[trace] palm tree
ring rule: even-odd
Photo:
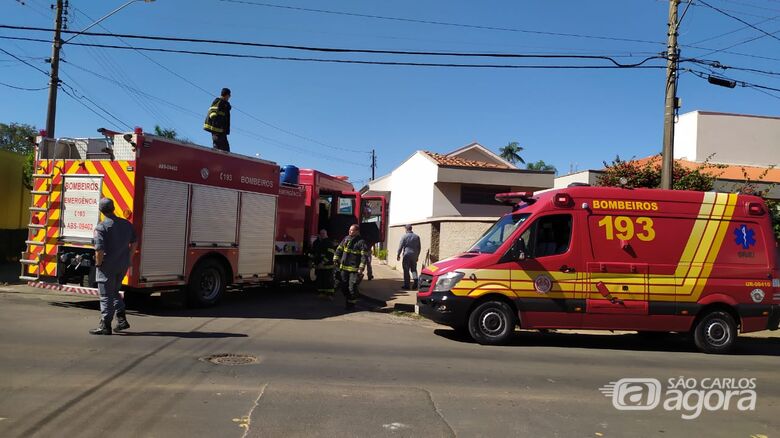
[[[500,157],[513,164],[519,162],[525,164],[524,159],[520,155],[520,153],[524,148],[520,146],[518,142],[509,142],[507,145],[499,149]]]

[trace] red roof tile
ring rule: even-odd
[[[704,171],[720,179],[739,180],[745,180],[746,178],[752,181],[757,181],[769,183],[780,183],[780,168],[775,168],[741,165],[726,165],[713,163],[712,166]],[[661,155],[655,155],[633,161],[641,165],[649,162],[661,166]],[[703,163],[700,163],[679,159],[676,162],[686,169],[695,169],[700,167]]]
[[[454,156],[450,156],[427,151],[422,151],[426,154],[440,165],[449,166],[472,168],[497,169],[512,169],[505,165],[494,164],[481,161],[469,160]]]

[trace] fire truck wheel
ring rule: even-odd
[[[225,270],[221,263],[214,259],[210,258],[199,262],[192,272],[190,277],[190,281],[187,288],[187,294],[188,302],[191,306],[200,307],[206,307],[211,306],[217,303],[225,292],[226,286],[226,277]]]
[[[484,345],[500,345],[506,343],[513,334],[516,324],[516,320],[513,312],[509,305],[501,301],[487,301],[480,304],[470,313],[468,323],[468,329],[471,336],[478,343]]]
[[[699,319],[694,330],[694,340],[697,347],[702,351],[708,353],[727,353],[733,346],[737,337],[737,328],[734,319],[728,312],[720,310],[715,310],[706,314]]]

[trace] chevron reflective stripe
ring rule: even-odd
[[[49,207],[46,213],[37,211],[33,216],[41,223],[47,218],[46,229],[37,229],[28,239],[45,244],[31,248],[29,254],[40,259],[40,276],[57,276],[57,253],[61,234],[60,225],[64,177],[71,175],[98,175],[103,177],[101,196],[111,198],[114,202],[117,216],[132,219],[134,204],[135,161],[79,160],[41,160],[37,163],[42,172],[52,174],[51,181],[40,177],[35,180],[35,191],[49,192]],[[33,206],[47,208],[47,195],[33,195]],[[35,274],[36,266],[27,266],[28,274]],[[123,281],[126,285],[127,278]]]
[[[622,298],[655,301],[697,302],[704,291],[714,268],[715,262],[728,233],[738,200],[738,194],[702,192],[702,200],[681,255],[672,274],[610,274],[612,278],[619,279],[621,288],[626,286],[629,290],[620,290]],[[595,288],[598,273],[586,272],[567,274],[558,272],[492,269],[459,269],[466,276],[451,290],[458,295],[478,296],[490,292],[500,292],[512,297],[539,297],[534,287],[534,279],[543,274],[549,276],[554,283],[554,289],[546,295],[551,298],[600,298],[600,294]],[[471,273],[475,275],[476,280],[470,280]]]
[[[99,296],[99,291],[97,288],[93,288],[70,285],[65,285],[35,281],[31,281],[26,284],[31,287],[62,292],[73,293],[94,296]],[[120,290],[119,294],[122,299],[124,299],[124,292]]]

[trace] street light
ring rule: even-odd
[[[85,32],[107,18],[116,13],[122,9],[133,3],[142,1],[146,3],[150,3],[156,0],[130,0],[102,17],[79,32],[73,35],[69,38],[63,42],[63,44],[67,43],[76,37]]]

